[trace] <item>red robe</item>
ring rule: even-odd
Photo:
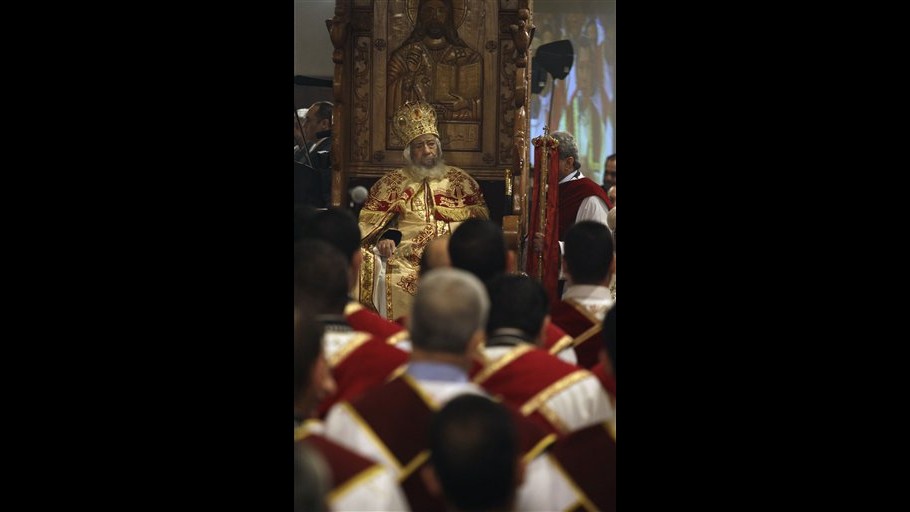
[[[600,197],[609,206],[610,200],[600,185],[587,178],[580,178],[559,184],[559,212],[558,216],[559,224],[558,234],[559,240],[563,241],[568,230],[575,222],[581,202],[588,197],[593,196]]]
[[[556,355],[567,347],[572,346],[573,340],[572,336],[568,335],[565,331],[554,323],[550,321],[545,329],[545,335],[543,343],[543,348],[551,354]]]
[[[370,391],[351,404],[353,408],[404,470],[398,479],[413,511],[446,511],[444,502],[429,492],[419,474],[429,458],[429,436],[430,424],[434,410],[419,394],[411,377],[402,375],[379,387]],[[553,442],[554,438],[516,412],[507,408],[512,415],[519,438],[519,451],[531,459],[544,448]]]
[[[549,432],[558,435],[564,435],[566,428],[557,418],[549,418],[540,412],[540,406],[544,404],[547,397],[545,393],[554,386],[568,385],[573,381],[589,375],[577,366],[565,362],[545,351],[528,344],[520,344],[503,357],[476,371],[472,372],[471,379],[494,396],[500,397],[504,403],[516,408],[519,412]]]
[[[606,392],[610,395],[611,399],[615,402],[616,394],[616,385],[615,376],[611,373],[608,374],[606,366],[602,361],[589,370],[600,380],[600,381]]]
[[[616,446],[614,436],[610,431],[608,425],[602,423],[576,431],[556,442],[551,449],[550,453],[583,494],[582,503],[584,510],[596,509],[605,512],[616,512]]]
[[[572,346],[573,338],[560,328],[551,322],[547,324],[544,334],[543,349],[549,353],[558,357],[558,354],[565,349]],[[474,375],[480,371],[483,367],[485,362],[482,354],[475,354],[472,360],[472,367],[470,371],[470,375]]]
[[[599,351],[604,347],[602,331],[602,322],[585,311],[571,301],[559,301],[552,306],[550,311],[551,321],[563,329],[574,338],[574,347],[576,354],[578,366],[589,369],[599,363]]]
[[[329,359],[329,364],[337,389],[335,393],[325,398],[318,408],[317,417],[324,417],[335,403],[342,401],[350,401],[357,398],[366,391],[384,383],[394,371],[403,366],[409,358],[408,353],[391,345],[384,340],[365,333],[360,334],[349,343],[349,350],[336,359]]]
[[[297,442],[304,444],[318,452],[326,463],[330,470],[332,488],[330,492],[342,488],[350,482],[354,482],[357,476],[365,474],[377,466],[381,468],[380,464],[364,457],[350,450],[319,434],[311,433],[306,433]]]
[[[407,334],[403,326],[384,318],[374,311],[369,309],[357,302],[351,301],[345,307],[345,316],[348,323],[354,330],[370,333],[379,338],[385,339],[392,345],[396,339],[407,336]]]

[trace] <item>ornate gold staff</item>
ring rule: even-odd
[[[549,130],[548,126],[543,126],[544,135],[538,137],[533,140],[535,146],[543,148],[541,158],[540,172],[538,177],[539,181],[538,208],[538,221],[536,235],[543,239],[545,236],[547,224],[547,202],[549,183],[549,148],[556,140],[549,136]],[[537,254],[537,278],[542,281],[544,278],[543,263],[544,251],[540,250]]]

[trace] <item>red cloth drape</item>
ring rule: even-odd
[[[546,290],[551,304],[558,301],[557,287],[560,262],[558,240],[558,196],[559,166],[557,141],[548,136],[542,136],[533,140],[535,146],[532,194],[528,233],[528,244],[527,259],[524,272],[540,281]],[[541,204],[540,187],[542,183],[541,173],[544,151],[548,153],[548,170],[546,196],[546,204]],[[544,233],[543,272],[541,273],[538,263],[538,254],[534,249],[534,237],[537,232]],[[541,225],[540,216],[541,208],[545,208],[545,222]]]

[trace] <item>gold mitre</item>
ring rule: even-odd
[[[418,136],[426,134],[432,134],[438,137],[436,112],[432,106],[423,102],[405,102],[396,112],[392,120],[392,128],[394,132],[406,146]]]

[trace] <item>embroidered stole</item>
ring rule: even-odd
[[[399,468],[399,482],[408,500],[411,509],[417,511],[445,511],[445,505],[440,499],[430,494],[419,474],[419,470],[429,458],[429,428],[433,413],[431,406],[408,381],[408,377],[400,376],[370,393],[363,400],[359,400],[352,404],[353,408],[396,460]]]
[[[565,362],[546,352],[527,344],[521,344],[500,358],[492,362],[472,376],[472,380],[485,389],[492,395],[502,397],[504,402],[516,408],[521,414],[550,432],[559,435],[565,434],[567,428],[556,414],[543,406],[551,397],[589,374],[575,366]]]
[[[559,184],[559,231],[559,240],[565,240],[565,236],[568,230],[575,222],[581,202],[588,197],[593,196],[600,197],[606,204],[610,204],[609,199],[603,188],[592,180],[587,178],[582,178]]]
[[[609,432],[607,424],[602,423],[587,427],[573,433],[554,444],[550,452],[567,475],[573,480],[577,487],[576,491],[581,493],[580,501],[583,509],[610,512],[616,511],[616,447],[615,440]]]
[[[543,348],[552,355],[557,355],[563,350],[573,345],[574,339],[558,326],[554,322],[549,322],[545,330],[545,338],[543,344]]]
[[[584,311],[582,307],[570,299],[555,303],[551,308],[551,320],[573,337],[578,366],[589,369],[596,365],[599,361],[599,352],[604,346],[602,334],[602,322],[592,315]]]
[[[399,469],[399,482],[413,511],[446,511],[443,501],[430,494],[419,475],[420,469],[429,460],[429,427],[437,404],[431,403],[429,398],[423,396],[418,384],[409,376],[403,374],[350,405],[354,411],[395,460]],[[510,407],[506,406],[515,424],[520,452],[524,454],[524,459],[527,463],[554,443],[556,438],[522,416]]]
[[[355,331],[367,332],[377,337],[385,339],[397,335],[405,329],[400,325],[384,318],[375,312],[356,302],[349,302],[345,309],[345,314],[347,322]]]
[[[317,417],[324,417],[332,406],[341,401],[352,401],[368,390],[382,385],[393,372],[408,361],[408,354],[385,341],[358,331],[344,347],[336,351],[326,351],[326,357],[337,388],[335,393],[325,398],[320,404],[317,410]]]
[[[319,452],[329,467],[331,474],[332,489],[329,493],[329,500],[334,499],[339,492],[347,490],[347,488],[376,471],[381,471],[382,467],[379,463],[363,457],[356,453],[319,434],[306,434],[299,442],[303,443]]]

